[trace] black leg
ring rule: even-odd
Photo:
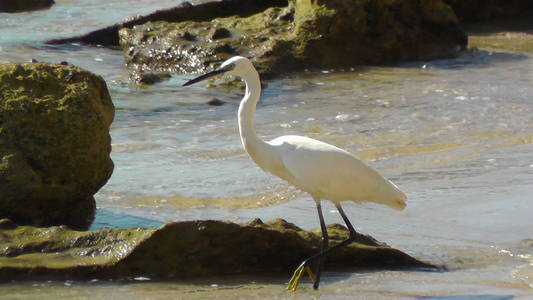
[[[335,205],[344,221],[349,230],[350,233],[348,238],[340,243],[331,247],[329,247],[305,260],[304,263],[306,264],[316,259],[320,259],[331,251],[335,249],[343,247],[354,241],[355,241],[356,236],[356,232],[344,212],[340,204],[335,204]]]
[[[328,244],[328,236],[326,227],[323,218],[320,202],[316,200],[323,236],[322,250],[318,253],[304,260],[301,265],[297,268],[289,282],[287,288],[289,290],[296,290],[300,280],[304,273],[307,272],[314,282],[313,288],[318,289],[320,277],[320,268],[322,257],[324,257],[332,250],[343,247],[354,241],[356,237],[356,232],[344,212],[340,204],[335,204],[335,205],[349,230],[350,233],[348,238],[335,246],[329,247]],[[317,276],[315,277],[309,269],[309,264],[315,260],[317,260]]]
[[[354,241],[356,236],[356,232],[344,212],[340,204],[340,203],[335,204],[335,205],[340,214],[348,228],[350,233],[349,239],[351,239],[351,241]]]
[[[322,234],[322,242],[321,253],[327,250],[328,248],[328,235],[326,226],[323,217],[320,200],[315,198],[314,200],[315,200],[319,217]],[[321,273],[321,266],[323,262],[324,259],[318,256],[316,270],[315,275],[316,273],[316,279],[314,283],[313,287],[315,290],[319,288],[320,279]]]

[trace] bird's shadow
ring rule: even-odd
[[[173,278],[164,279],[160,278],[147,280],[136,280],[136,278],[121,279],[115,282],[127,284],[163,283],[185,284],[199,287],[214,286],[225,289],[239,288],[243,286],[252,285],[266,286],[269,285],[277,285],[286,286],[292,274],[292,269],[291,272],[265,272],[245,274],[239,274],[219,276],[211,276],[191,279]],[[323,267],[321,285],[332,284],[345,281],[355,274],[365,274],[385,271],[381,268],[372,268],[350,267],[335,266],[333,272],[331,268]],[[418,268],[392,268],[388,271],[434,272],[446,272],[446,269]],[[309,290],[313,290],[312,286],[313,282],[308,276],[303,276],[298,289]]]

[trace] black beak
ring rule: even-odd
[[[229,71],[230,70],[224,69],[217,69],[217,70],[210,72],[195,78],[190,80],[183,84],[183,86],[188,86],[198,82],[206,79],[210,77],[215,76],[222,73]]]

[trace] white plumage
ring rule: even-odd
[[[267,143],[271,146],[275,147],[280,155],[284,171],[291,175],[290,178],[285,178],[275,170],[269,170],[275,175],[281,177],[300,189],[307,192],[317,198],[329,200],[337,204],[343,201],[350,201],[359,202],[370,201],[388,205],[396,209],[404,209],[406,197],[399,189],[388,180],[379,175],[375,170],[365,164],[350,153],[332,145],[310,138],[299,136],[290,135],[279,137]]]

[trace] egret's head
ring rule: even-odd
[[[252,64],[250,60],[244,57],[240,56],[235,56],[223,62],[217,69],[213,71],[190,80],[186,82],[183,86],[187,86],[217,75],[222,74],[232,75],[237,76],[241,76],[249,71],[254,69]]]
[[[380,196],[376,202],[384,204],[394,209],[398,210],[402,210],[406,207],[407,201],[407,196],[392,182],[386,179],[386,183],[380,186]]]
[[[252,63],[248,58],[240,56],[236,56],[227,60],[221,64],[217,70],[226,70],[224,74],[238,76],[243,74],[253,69],[253,65]]]

